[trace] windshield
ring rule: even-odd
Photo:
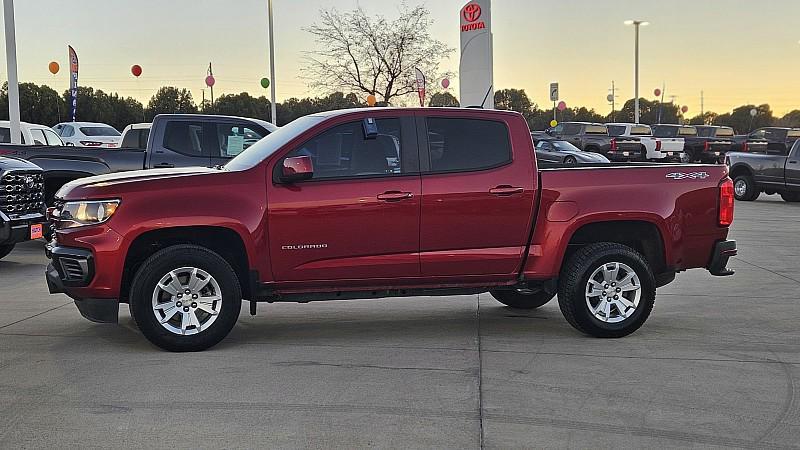
[[[80,131],[86,136],[120,136],[120,133],[115,129],[111,127],[105,126],[97,126],[95,127],[80,127]]]
[[[551,141],[551,144],[556,151],[580,151],[579,149],[572,144],[566,141]]]
[[[312,115],[299,118],[284,126],[279,128],[243,151],[224,166],[228,170],[236,171],[247,170],[254,167],[268,157],[298,136],[310,128],[323,121],[325,117],[317,115]]]

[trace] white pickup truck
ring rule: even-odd
[[[609,135],[613,137],[631,137],[639,139],[642,145],[642,160],[684,161],[684,138],[668,138],[654,137],[650,126],[643,124],[617,123],[607,123]]]

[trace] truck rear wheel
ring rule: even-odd
[[[494,290],[489,292],[496,300],[503,304],[512,308],[521,309],[534,309],[542,306],[549,302],[554,296],[554,294],[549,294],[543,291],[527,294],[529,293],[523,293],[513,290]]]
[[[4,258],[5,257],[11,253],[15,247],[15,245],[14,244],[10,244],[8,245],[0,245],[0,259]]]
[[[138,270],[132,282],[130,296],[130,308],[135,322],[146,338],[162,349],[175,352],[200,351],[214,346],[227,336],[237,321],[241,308],[242,296],[240,284],[236,274],[228,262],[216,253],[203,247],[192,245],[177,245],[160,250],[145,261]]]
[[[655,300],[655,283],[652,271],[644,257],[632,248],[616,243],[595,243],[582,248],[572,255],[561,271],[558,296],[559,306],[566,320],[579,331],[599,338],[617,338],[631,334],[643,325],[652,310]]]
[[[753,201],[759,196],[759,192],[756,188],[755,183],[752,177],[748,175],[738,175],[734,181],[734,195],[737,200],[744,201]]]
[[[783,200],[787,202],[800,202],[800,192],[783,192],[780,194]]]

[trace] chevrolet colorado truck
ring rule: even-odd
[[[226,116],[182,114],[164,114],[155,117],[147,141],[146,148],[101,148],[66,146],[61,147],[45,146],[19,146],[0,144],[0,155],[12,156],[33,162],[44,170],[46,203],[51,206],[56,191],[67,182],[84,177],[115,172],[145,169],[199,166],[208,167],[224,164],[255,142],[276,129],[274,125],[261,120]]]
[[[610,136],[620,138],[630,137],[639,139],[641,146],[641,160],[674,161],[679,162],[683,160],[684,154],[684,138],[654,137],[650,126],[643,124],[619,123],[608,123],[607,127]]]
[[[613,137],[609,135],[609,130],[605,124],[582,122],[564,122],[545,131],[548,135],[570,143],[583,151],[599,153],[611,161],[621,162],[634,160],[640,158],[642,149],[639,139],[630,137]]]
[[[559,305],[568,322],[582,332],[599,337],[623,337],[643,325],[654,305],[656,288],[673,281],[677,272],[701,267],[718,276],[732,275],[726,263],[736,252],[736,243],[726,239],[733,216],[733,185],[725,165],[611,164],[539,169],[527,121],[520,114],[506,111],[442,108],[368,108],[316,114],[297,119],[244,151],[223,167],[148,170],[96,176],[70,182],[59,191],[53,216],[56,232],[46,251],[52,260],[45,273],[50,292],[70,295],[85,318],[100,322],[117,322],[119,303],[127,303],[138,327],[153,344],[172,351],[197,351],[215,345],[228,334],[238,319],[243,298],[255,315],[257,302],[305,302],[342,299],[489,293],[512,308],[537,308],[558,295]]]
[[[800,140],[796,140],[788,153],[782,154],[739,152],[731,152],[726,155],[726,165],[730,167],[730,174],[734,181],[734,192],[736,200],[747,201],[754,201],[762,191],[770,195],[777,193],[787,202],[800,202]]]
[[[17,243],[23,242],[28,240],[42,238],[47,221],[45,215],[43,180],[42,170],[33,164],[26,161],[13,158],[0,157],[0,259],[11,253]]]

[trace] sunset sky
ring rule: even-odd
[[[641,94],[646,98],[665,81],[667,97],[677,95],[676,103],[689,106],[689,116],[700,112],[700,90],[705,92],[705,109],[722,113],[744,103],[769,103],[777,115],[800,108],[800,25],[800,0],[560,0],[493,0],[495,88],[522,88],[538,104],[548,108],[548,83],[559,80],[562,98],[571,106],[589,106],[604,114],[611,110],[605,99],[615,79],[620,100],[633,97],[633,29],[622,24],[627,18],[651,21],[641,34]],[[259,80],[268,73],[267,0],[15,0],[20,81],[47,84],[62,92],[68,86],[67,44],[73,45],[80,59],[80,84],[134,97],[146,102],[159,86],[170,85],[189,88],[199,103],[208,61],[213,62],[216,80],[215,94],[247,92],[262,95]],[[353,9],[359,5],[357,0],[274,0],[278,100],[320,94],[309,90],[299,75],[304,51],[313,49],[314,42],[302,29],[317,20],[319,8]],[[407,1],[408,5],[425,4],[434,17],[433,35],[457,50],[459,44],[458,11],[465,0]],[[367,12],[395,16],[400,0],[361,0],[360,4]],[[62,72],[53,77],[46,68],[52,59],[60,63]],[[129,73],[131,64],[141,64],[144,72],[138,81]],[[457,73],[458,51],[442,66]],[[5,58],[0,59],[0,79],[7,80]],[[450,90],[457,94],[457,79]]]

